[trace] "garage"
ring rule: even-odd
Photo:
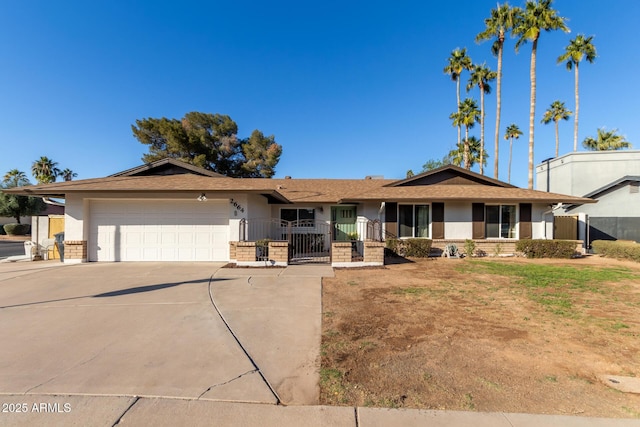
[[[229,257],[229,201],[225,199],[202,202],[195,200],[97,200],[90,200],[88,255],[88,261],[227,261]]]

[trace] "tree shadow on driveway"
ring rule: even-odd
[[[3,309],[36,305],[49,303],[74,300],[88,298],[105,298],[122,296],[147,292],[170,288],[182,285],[192,284],[207,283],[216,281],[230,280],[223,278],[204,278],[206,279],[201,279],[186,281],[140,286],[92,295],[86,295],[74,297],[56,299],[26,303],[4,306],[0,306],[0,309]]]

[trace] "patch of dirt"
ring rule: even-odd
[[[335,278],[325,278],[323,282],[323,320],[321,394],[321,404],[512,412],[611,417],[640,418],[640,395],[619,392],[599,382],[599,375],[640,376],[640,264],[593,257],[572,260],[528,260],[520,258],[471,260],[432,259],[392,265],[376,270],[337,270]],[[483,267],[484,262],[520,265],[526,263],[557,266],[625,269],[630,277],[612,282],[603,282],[592,289],[576,289],[569,287],[529,288],[517,277],[493,274]],[[559,295],[567,302],[561,310],[544,302]]]

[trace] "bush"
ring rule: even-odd
[[[516,251],[521,252],[528,258],[572,258],[576,252],[576,242],[567,240],[546,240],[538,239],[534,240],[528,239],[518,240],[516,244]]]
[[[386,249],[395,255],[403,257],[409,257],[424,258],[429,257],[431,249],[432,240],[430,239],[413,238],[415,239],[386,239]]]
[[[638,262],[640,262],[640,245],[634,242],[628,241],[613,241],[597,240],[592,242],[592,248],[595,253],[602,256],[620,259],[626,259]]]
[[[466,239],[464,244],[465,256],[470,257],[474,255],[476,248],[476,242],[470,239]]]
[[[31,227],[29,224],[23,224],[11,223],[3,226],[5,232],[9,235],[25,235],[29,234]]]
[[[265,261],[269,259],[269,242],[272,240],[267,238],[268,239],[263,239],[256,241],[256,260],[259,261]]]

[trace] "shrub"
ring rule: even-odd
[[[416,238],[414,239],[386,239],[386,249],[394,254],[398,256],[407,257],[425,258],[430,256],[432,241],[431,239],[424,239]]]
[[[256,260],[259,261],[265,261],[269,259],[269,243],[272,239],[263,239],[256,241]]]
[[[464,245],[465,255],[469,257],[473,256],[475,254],[476,246],[476,242],[470,239],[466,239]]]
[[[546,240],[538,239],[534,240],[528,239],[518,240],[516,244],[516,251],[521,252],[528,258],[572,258],[576,252],[576,242],[567,240]]]
[[[24,235],[29,234],[31,226],[28,224],[9,223],[11,224],[7,224],[3,227],[6,234],[11,235]]]
[[[640,262],[640,245],[634,242],[626,241],[613,241],[597,240],[592,242],[592,248],[595,253],[602,256],[620,259],[626,259],[638,262]]]

